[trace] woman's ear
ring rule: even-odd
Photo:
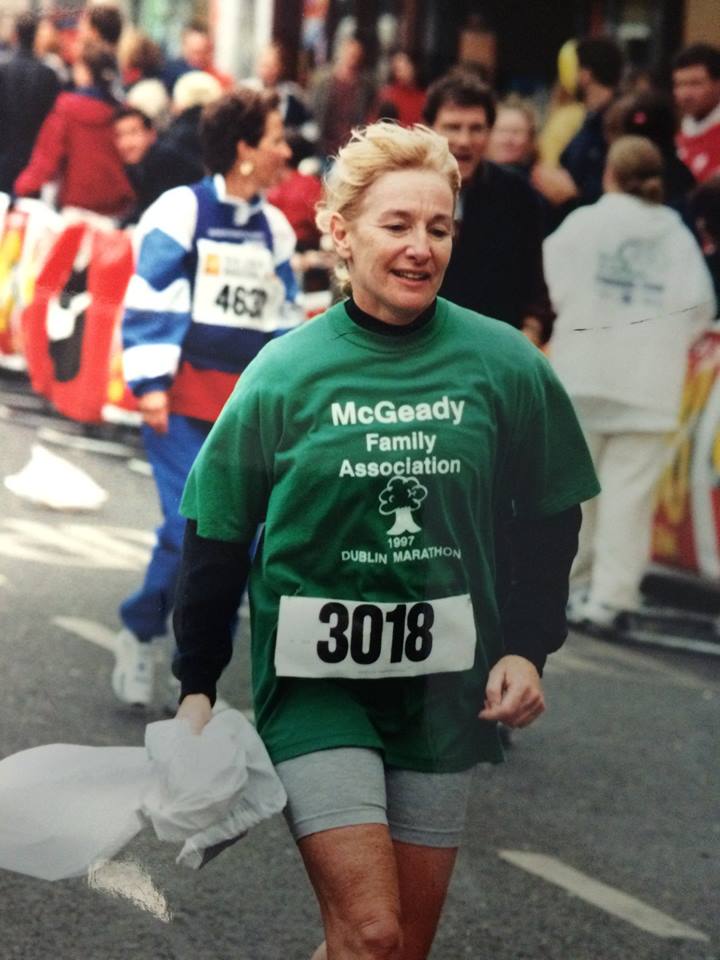
[[[338,255],[342,260],[347,261],[351,258],[351,246],[348,225],[344,217],[339,212],[333,212],[330,218],[329,231],[333,244]]]

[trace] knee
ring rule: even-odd
[[[365,960],[400,960],[402,953],[402,930],[399,917],[390,911],[377,912],[373,915],[356,924],[353,937],[358,947],[357,955]]]

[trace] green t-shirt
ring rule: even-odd
[[[250,543],[260,522],[266,523],[250,576],[253,685],[257,726],[274,762],[338,745],[381,749],[389,765],[424,771],[452,771],[503,758],[494,724],[479,720],[488,670],[503,652],[495,589],[495,523],[511,501],[517,514],[554,514],[595,495],[599,486],[570,402],[543,355],[513,328],[440,300],[430,323],[403,337],[384,336],[353,324],[342,303],[266,347],[245,371],[190,472],[181,511],[197,522],[200,537]],[[393,670],[449,649],[468,633],[467,621],[456,633],[434,600],[464,597],[470,622],[472,667],[458,671],[362,679],[380,648],[373,643],[393,644]],[[292,598],[280,635],[292,634],[295,622],[313,656],[323,640],[326,660],[339,657],[355,671],[355,677],[277,676],[274,663],[280,598]],[[329,605],[311,607],[312,626],[296,617],[297,598],[323,598]],[[462,599],[448,602],[462,621]]]

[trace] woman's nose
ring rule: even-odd
[[[427,231],[418,229],[413,234],[411,238],[408,252],[412,255],[419,259],[425,259],[430,256],[430,246]]]

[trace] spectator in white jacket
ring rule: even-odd
[[[575,593],[569,613],[572,622],[611,631],[619,612],[637,606],[640,582],[649,554],[654,490],[664,462],[668,435],[677,423],[688,346],[716,315],[712,282],[697,243],[676,212],[663,205],[662,159],[656,147],[644,137],[626,136],[615,141],[608,154],[601,199],[572,213],[544,243],[544,268],[552,303],[557,315],[549,356],[574,404],[586,436],[603,491],[598,498],[585,504],[580,546],[574,572],[578,579],[589,572],[588,588]]]

